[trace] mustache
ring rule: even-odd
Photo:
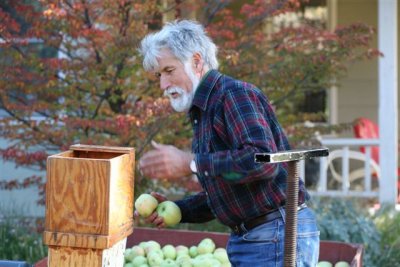
[[[167,97],[170,97],[173,93],[177,93],[181,95],[185,92],[184,91],[182,88],[176,87],[171,87],[173,88],[168,88],[168,89],[164,91],[163,95]]]

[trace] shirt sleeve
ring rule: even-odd
[[[195,159],[199,172],[205,176],[209,176],[215,178],[221,177],[229,182],[236,183],[245,183],[262,179],[272,179],[281,171],[287,171],[284,169],[285,164],[281,164],[255,163],[254,158],[255,153],[278,152],[276,141],[281,142],[287,142],[286,137],[276,119],[273,110],[265,96],[260,92],[254,89],[246,89],[243,87],[237,87],[227,91],[221,105],[221,110],[215,113],[218,114],[214,119],[214,128],[222,141],[223,139],[229,149],[208,154],[196,154]],[[283,146],[289,146],[287,143]]]
[[[175,201],[181,210],[182,216],[181,223],[202,223],[210,221],[216,218],[215,217],[209,207],[207,201],[207,196],[205,192],[199,192],[198,194],[186,197],[181,200]]]

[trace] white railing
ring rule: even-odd
[[[379,146],[379,139],[360,139],[354,138],[336,139],[320,139],[322,146],[329,148],[330,153],[328,157],[318,159],[319,165],[319,178],[316,184],[307,190],[313,195],[338,197],[343,196],[374,198],[379,198],[379,183],[380,169],[378,164],[371,158],[371,148],[374,146]],[[310,164],[301,160],[300,169],[300,175],[306,179],[308,175],[305,171],[305,164]],[[365,153],[360,152],[360,147],[365,147]]]

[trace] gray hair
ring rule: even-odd
[[[156,69],[158,65],[157,59],[160,55],[160,51],[164,48],[169,49],[173,54],[177,58],[183,63],[187,61],[192,57],[194,53],[199,53],[202,57],[206,65],[211,69],[218,69],[217,51],[217,47],[211,39],[206,33],[202,25],[194,21],[186,20],[168,22],[160,31],[148,34],[142,41],[139,51],[143,56],[143,65],[146,71],[150,71]]]

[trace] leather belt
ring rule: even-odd
[[[254,218],[237,225],[231,226],[230,227],[233,233],[237,234],[235,235],[240,235],[244,234],[245,231],[248,231],[262,224],[275,220],[279,218],[282,218],[281,211],[280,213],[279,209],[276,209],[272,211],[260,216]],[[307,207],[308,206],[304,203],[300,205],[299,205],[297,210],[299,211]]]

